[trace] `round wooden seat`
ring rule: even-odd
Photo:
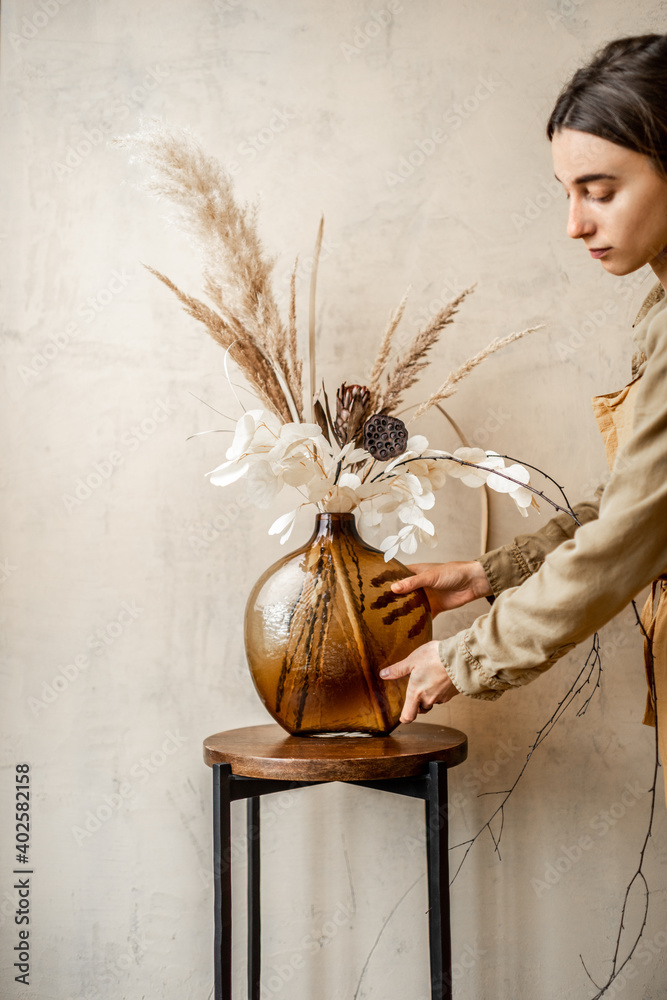
[[[466,760],[467,753],[467,736],[454,728],[421,723],[413,723],[398,728],[388,737],[339,736],[331,737],[293,737],[275,723],[232,730],[211,735],[204,742],[204,759],[207,765],[230,763],[234,775],[246,777],[298,781],[335,781],[378,780],[427,774],[429,761],[442,761],[450,768]]]

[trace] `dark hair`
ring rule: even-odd
[[[547,125],[547,136],[550,141],[555,133],[566,128],[589,133],[648,156],[662,173],[667,176],[667,35],[651,34],[637,37],[621,38],[608,44],[597,53],[588,65],[578,70],[559,96]]]

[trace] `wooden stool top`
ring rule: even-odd
[[[246,777],[300,781],[346,781],[409,777],[425,773],[430,761],[444,761],[449,768],[458,765],[467,758],[467,736],[454,728],[420,723],[400,726],[388,737],[337,736],[333,737],[294,737],[274,723],[222,732],[208,737],[204,742],[204,760],[208,766],[221,763],[231,764],[233,774]]]

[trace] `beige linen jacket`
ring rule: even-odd
[[[612,474],[599,502],[593,501],[575,507],[581,528],[567,514],[560,514],[535,534],[518,536],[512,543],[480,557],[497,599],[489,612],[476,620],[469,629],[439,642],[440,657],[454,685],[460,692],[476,699],[496,700],[504,690],[531,682],[622,610],[642,589],[667,571],[667,298],[659,284],[647,299],[634,328],[633,379],[640,379],[635,391],[632,433],[618,454]]]

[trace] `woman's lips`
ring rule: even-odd
[[[593,258],[598,259],[604,256],[608,251],[612,249],[610,246],[605,248],[588,248],[590,253]]]

